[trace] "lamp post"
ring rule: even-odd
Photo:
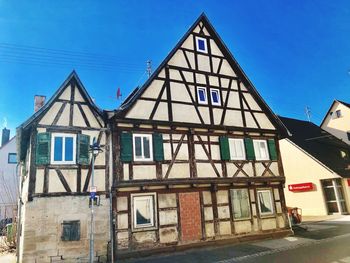
[[[96,193],[96,188],[94,185],[94,167],[95,159],[98,154],[102,152],[101,146],[99,144],[96,140],[96,138],[93,138],[93,144],[89,146],[89,150],[92,154],[91,180],[90,189],[91,212],[90,233],[90,247],[89,262],[92,263],[94,262],[94,201]]]

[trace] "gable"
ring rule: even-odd
[[[222,42],[204,15],[203,14],[185,35],[175,48],[140,90],[128,107],[124,109],[122,118],[132,119],[193,124],[205,126],[219,126],[274,130],[279,127],[278,120],[250,83]],[[206,96],[206,103],[201,103],[198,88],[203,88]],[[204,51],[199,50],[198,38],[204,41]],[[217,97],[215,102],[212,96]]]
[[[68,78],[58,91],[48,103],[45,109],[41,114],[39,118],[39,125],[62,126],[69,126],[85,128],[103,128],[103,121],[102,119],[91,104],[90,99],[82,86],[74,75],[70,78]]]

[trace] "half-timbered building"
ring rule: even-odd
[[[122,105],[113,113],[109,113],[112,132],[113,152],[113,209],[116,222],[116,242],[119,255],[137,250],[145,250],[158,247],[183,245],[200,242],[265,234],[286,234],[288,224],[283,189],[285,180],[279,152],[278,139],[283,137],[287,132],[284,126],[264,101],[247,77],[204,14],[196,21],[143,86],[131,93]]]
[[[109,237],[109,184],[109,134],[107,130],[102,111],[97,108],[80,81],[76,73],[72,72],[48,102],[38,111],[17,129],[18,158],[21,165],[21,183],[19,235],[19,262],[52,262],[56,260],[65,260],[65,262],[77,262],[88,256],[89,246],[90,214],[88,195],[92,170],[89,147],[94,139],[103,146],[103,153],[96,156],[94,174],[100,206],[95,208],[95,256],[106,256]]]

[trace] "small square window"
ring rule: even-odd
[[[261,215],[270,215],[274,214],[273,203],[272,195],[271,190],[257,190],[258,201],[259,211]]]
[[[342,117],[341,110],[337,110],[336,113],[336,118],[338,118]]]
[[[197,90],[198,103],[201,104],[206,104],[208,103],[207,96],[207,92],[205,87],[198,87]]]
[[[13,164],[17,163],[17,154],[15,153],[9,153],[8,156],[8,162],[9,164]]]
[[[61,134],[56,133],[52,134],[51,148],[51,163],[54,164],[75,164],[76,160],[76,135],[68,134]]]
[[[266,140],[253,140],[254,149],[256,160],[269,160],[269,156],[267,143]]]
[[[196,37],[196,43],[197,51],[204,53],[207,53],[207,40],[204,38],[200,37]]]
[[[137,161],[151,161],[153,160],[153,156],[152,151],[153,151],[152,146],[152,135],[148,134],[134,134],[133,136],[133,140],[134,160]]]
[[[62,231],[61,240],[64,241],[79,241],[80,239],[80,221],[78,220],[74,220],[76,221],[63,221],[62,226]]]
[[[250,219],[251,215],[250,214],[250,207],[249,194],[248,189],[231,189],[231,201],[232,205],[233,217],[235,219]]]
[[[220,106],[221,104],[220,93],[219,89],[210,89],[211,99],[212,105],[216,105]]]
[[[229,139],[229,144],[230,154],[231,160],[244,160],[246,159],[245,152],[244,142],[243,139]]]
[[[132,217],[133,225],[132,223],[133,230],[154,228],[156,227],[156,215],[155,211],[156,197],[156,193],[151,193],[153,194],[132,194],[131,196],[132,212]]]

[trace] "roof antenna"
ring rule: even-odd
[[[311,110],[307,105],[305,108],[305,113],[309,122],[311,122]]]
[[[145,63],[147,63],[147,67],[146,71],[149,79],[150,75],[151,77],[152,71],[152,63],[151,65],[152,61],[150,60],[149,60]]]

